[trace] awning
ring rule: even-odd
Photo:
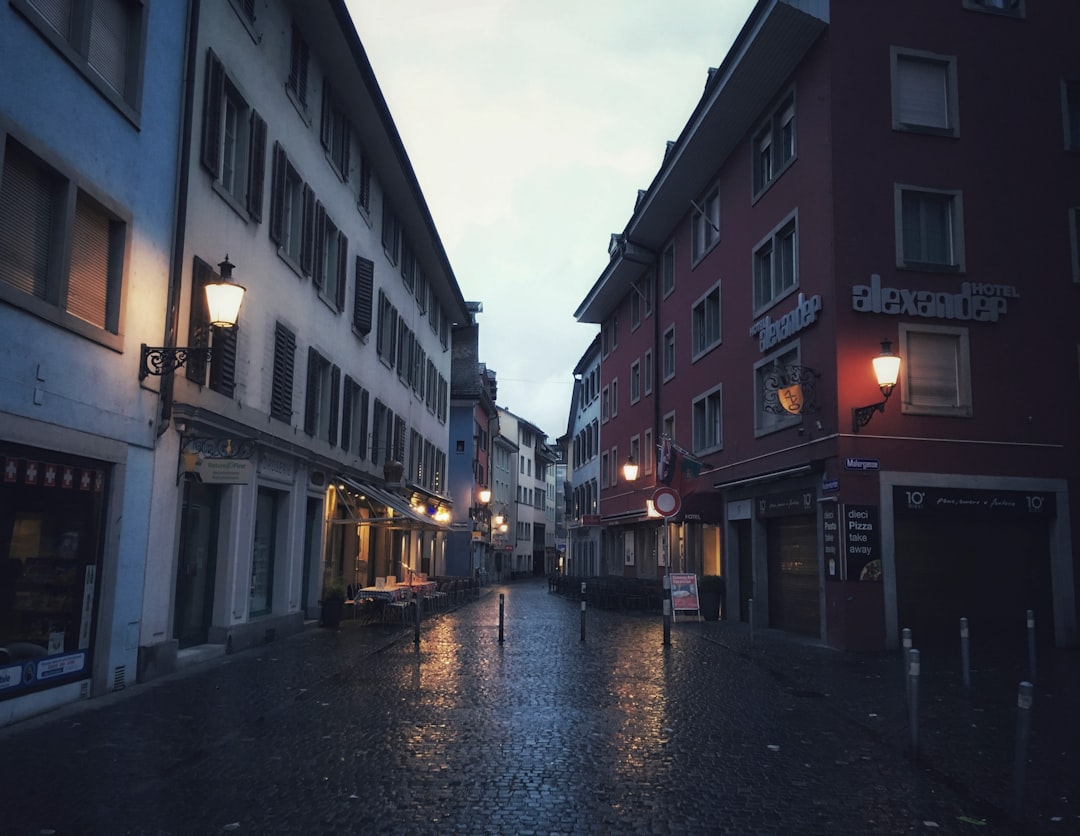
[[[364,517],[356,516],[343,520],[339,519],[332,522],[346,522],[360,524],[400,525],[402,527],[412,529],[446,530],[448,526],[438,522],[428,515],[416,510],[403,498],[374,485],[339,475],[335,481],[393,511],[393,515],[388,515],[381,517]]]

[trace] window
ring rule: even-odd
[[[700,299],[692,308],[692,330],[693,354],[695,359],[720,343],[721,334],[720,287],[718,283]]]
[[[952,136],[958,136],[957,81],[956,61],[953,57],[892,48],[892,100],[894,129]]]
[[[662,294],[664,299],[674,291],[675,282],[674,267],[674,244],[669,244],[665,249],[663,253],[661,262],[662,280]]]
[[[653,430],[650,428],[644,431],[644,438],[642,450],[642,458],[640,461],[644,474],[652,474],[654,466],[655,449],[653,442]]]
[[[1069,231],[1071,244],[1072,260],[1072,273],[1074,282],[1080,283],[1080,207],[1074,207],[1069,209]]]
[[[611,417],[615,417],[618,413],[618,379],[613,379],[610,385],[611,395]]]
[[[306,111],[307,103],[308,70],[309,60],[309,48],[298,27],[294,23],[291,30],[289,74],[286,85],[287,89],[294,101],[302,111]]]
[[[271,391],[270,414],[272,418],[290,424],[292,420],[292,404],[296,340],[295,333],[278,322],[275,327],[272,386]]]
[[[347,239],[328,216],[321,204],[316,205],[315,233],[316,237],[315,260],[313,270],[313,283],[327,301],[338,311],[343,311],[345,301],[347,253],[348,245]]]
[[[799,346],[795,345],[778,351],[755,364],[754,369],[755,390],[754,397],[755,423],[755,435],[758,436],[798,424],[801,419],[798,415],[766,409],[766,405],[777,404],[780,400],[779,389],[786,385],[788,379],[786,367],[800,365],[800,355]]]
[[[1080,80],[1068,80],[1062,83],[1063,106],[1064,110],[1065,145],[1066,149],[1072,151],[1080,151]]]
[[[635,330],[640,326],[641,320],[641,292],[636,283],[631,286],[630,301],[630,323],[631,331]]]
[[[651,394],[653,388],[654,366],[652,349],[648,349],[645,353],[644,358],[644,384],[643,388],[646,395]]]
[[[898,226],[897,233],[897,266],[910,268],[963,270],[962,210],[960,193],[896,186],[896,194]]]
[[[977,10],[1016,17],[1022,17],[1024,14],[1024,0],[964,0],[964,7]]]
[[[614,314],[601,324],[601,343],[602,355],[605,357],[618,346],[618,315]]]
[[[633,404],[639,401],[641,396],[641,362],[636,360],[631,364],[630,373],[630,402]]]
[[[211,328],[209,310],[205,288],[207,284],[219,282],[221,278],[207,262],[195,256],[193,263],[188,338],[187,345],[193,347],[213,346],[214,350],[209,368],[210,376],[209,384],[211,389],[231,398],[235,388],[235,381],[238,329]],[[207,365],[205,355],[195,352],[189,356],[185,369],[186,377],[200,385],[205,385],[207,381]]]
[[[372,316],[374,273],[374,262],[361,256],[357,256],[355,260],[355,271],[356,275],[354,291],[353,320],[353,327],[359,334],[365,337],[370,334],[372,326]]]
[[[694,262],[699,260],[719,241],[720,233],[720,200],[718,188],[712,190],[699,204],[694,204],[694,211],[692,215],[692,258]]]
[[[398,315],[396,309],[391,303],[388,297],[380,290],[376,340],[376,351],[385,364],[393,368],[395,363],[395,352],[397,344]]]
[[[665,382],[673,377],[675,373],[675,331],[674,326],[670,326],[664,333],[662,346],[663,356],[663,379]]]
[[[347,181],[349,174],[349,161],[351,137],[351,130],[349,122],[343,110],[335,99],[330,82],[324,78],[323,87],[322,110],[320,129],[320,141],[331,163],[342,179]]]
[[[273,158],[269,235],[272,241],[278,245],[280,254],[284,256],[299,273],[310,274],[312,267],[312,240],[315,224],[315,204],[314,193],[302,179],[288,158],[282,146],[275,144]]]
[[[967,417],[972,416],[972,402],[968,329],[960,327],[900,324],[901,379],[900,388],[903,413],[908,414]]]
[[[772,233],[755,249],[753,258],[754,270],[754,299],[755,311],[761,311],[792,291],[798,285],[797,264],[797,229],[796,218],[792,217]]]
[[[236,209],[261,222],[267,133],[267,124],[247,103],[212,50],[208,50],[204,99],[201,162],[213,177],[218,190]]]
[[[601,421],[605,422],[609,420],[611,416],[611,410],[610,391],[608,387],[604,387],[601,394]]]
[[[400,227],[398,218],[388,200],[384,196],[382,219],[382,225],[381,242],[388,259],[394,265],[398,264],[400,248]]]
[[[655,274],[651,269],[645,278],[642,290],[644,297],[644,314],[647,318],[652,313],[653,305],[653,298],[655,291]]]
[[[141,106],[142,70],[144,63],[146,3],[139,0],[11,0],[11,4],[96,88],[134,121]]]
[[[796,152],[795,109],[793,94],[788,94],[776,110],[769,115],[754,137],[753,146],[753,194],[757,195],[764,191],[790,164],[794,160]]]
[[[304,430],[307,435],[323,440],[332,445],[337,444],[340,389],[340,369],[333,365],[314,348],[309,348],[309,355]]]
[[[636,464],[641,465],[641,455],[640,436],[634,435],[636,436],[631,437],[629,444],[629,454],[628,459],[632,459]]]
[[[693,449],[695,453],[703,453],[722,449],[722,384],[693,401],[692,410],[692,417]]]
[[[344,379],[341,436],[340,443],[341,449],[362,459],[366,458],[366,445],[368,430],[369,392],[347,375]]]
[[[93,340],[120,348],[120,304],[128,223],[63,174],[50,167],[9,136],[5,140],[0,195],[0,298]]]
[[[371,168],[366,153],[361,152],[360,159],[360,165],[356,167],[355,186],[357,197],[357,207],[366,218],[371,209]]]

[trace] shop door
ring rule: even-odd
[[[819,566],[817,548],[816,519],[813,514],[769,518],[767,526],[767,556],[768,566],[770,626],[796,633],[820,637],[820,621]]]
[[[1019,645],[1026,641],[1026,610],[1033,609],[1036,615],[1036,636],[1040,643],[1053,644],[1053,620],[1048,523],[1042,520],[959,520],[941,518],[921,520],[898,516],[896,526],[896,567],[899,628],[911,628],[916,647],[956,644],[961,616],[968,619],[972,645]]]
[[[261,487],[257,495],[257,502],[251,574],[249,607],[251,616],[264,615],[271,612],[277,531],[277,493]]]
[[[746,519],[732,521],[737,551],[740,607],[740,622],[749,622],[749,602],[754,596],[752,557],[751,520]]]
[[[184,492],[185,497],[182,510],[178,568],[175,602],[174,636],[182,648],[207,643],[211,621],[215,585],[216,547],[218,532],[218,512],[220,493],[216,487],[195,482],[186,482]]]

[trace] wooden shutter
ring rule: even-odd
[[[359,205],[365,209],[370,209],[370,196],[371,168],[367,159],[367,155],[362,153],[360,168],[360,175],[359,194],[358,199]]]
[[[313,240],[313,253],[312,278],[314,286],[322,290],[325,283],[326,257],[326,248],[325,244],[327,219],[324,205],[316,201]]]
[[[210,371],[210,388],[230,398],[234,396],[237,359],[238,335],[238,327],[227,328],[220,328],[213,329],[212,337],[214,349]]]
[[[306,389],[305,400],[304,431],[308,436],[314,437],[317,429],[316,425],[318,402],[318,378],[321,359],[317,351],[309,346]]]
[[[362,336],[370,334],[372,326],[372,317],[374,261],[358,255],[355,260],[356,268],[356,278],[354,292],[353,326]]]
[[[217,180],[220,176],[220,154],[223,127],[222,116],[224,93],[224,72],[223,65],[212,50],[208,50],[203,108],[202,152],[201,159],[203,165]]]
[[[278,322],[275,327],[273,373],[270,412],[272,417],[291,424],[294,363],[296,342],[295,335]]]
[[[357,431],[357,439],[355,445],[355,449],[361,460],[366,459],[367,455],[368,416],[369,402],[369,395],[367,391],[361,388],[359,400],[359,409],[360,413]]]
[[[279,143],[275,143],[273,153],[271,187],[270,224],[268,232],[270,239],[277,245],[282,245],[284,238],[284,207],[287,160],[284,150]]]
[[[189,320],[188,346],[201,348],[209,345],[210,330],[208,305],[204,287],[215,279],[215,272],[210,264],[195,256],[193,260],[192,277],[192,291]],[[194,351],[189,357],[185,366],[188,379],[205,386],[207,374],[207,366],[204,355]]]
[[[267,132],[267,123],[252,109],[250,123],[250,140],[248,173],[247,208],[249,214],[256,222],[261,222],[263,217],[262,212],[264,187]]]
[[[327,441],[332,446],[337,445],[338,435],[340,407],[340,397],[341,369],[335,365],[331,367],[330,380],[330,410]]]

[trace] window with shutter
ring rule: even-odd
[[[904,130],[958,136],[956,61],[954,57],[922,52],[901,50],[894,48],[892,52],[893,67],[892,90],[893,112],[893,129]]]
[[[147,3],[134,0],[10,0],[11,4],[78,70],[105,96],[136,122],[141,103],[143,65],[144,61]]]
[[[374,274],[374,261],[358,255],[355,260],[356,274],[354,293],[353,326],[363,337],[371,333]]]
[[[279,322],[275,327],[273,366],[270,412],[272,418],[290,424],[292,420],[292,405],[296,339],[295,334]]]
[[[11,304],[20,306],[90,338],[110,345],[118,342],[127,223],[118,218],[88,192],[78,189],[68,177],[43,163],[9,135],[4,141],[3,169],[0,181],[0,294]],[[69,217],[66,207],[73,193],[74,210]],[[60,255],[68,253],[66,262]]]
[[[971,417],[972,409],[968,329],[963,327],[900,324],[901,357],[901,412],[913,414]]]
[[[293,96],[302,109],[306,110],[309,56],[309,48],[298,27],[293,23],[291,31],[289,75],[287,81],[287,89]]]

